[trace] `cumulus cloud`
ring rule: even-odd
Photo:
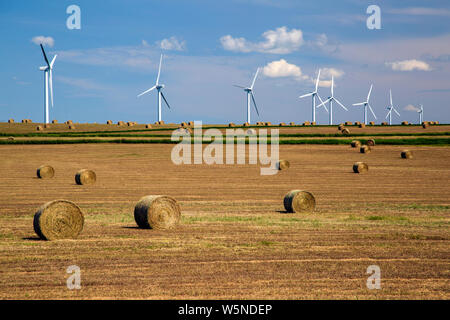
[[[277,61],[273,61],[269,63],[263,67],[263,74],[268,77],[274,78],[285,77],[293,77],[299,80],[304,80],[310,78],[303,74],[301,69],[298,65],[288,63],[285,59],[281,59]]]
[[[40,36],[36,36],[31,39],[31,41],[34,43],[38,45],[41,44],[44,46],[54,47],[54,40],[53,38],[49,36],[50,37]]]
[[[415,112],[420,111],[420,108],[417,107],[411,104],[410,104],[406,106],[402,109],[406,111],[410,111]]]
[[[186,42],[182,40],[177,39],[175,36],[171,36],[173,37],[163,39],[163,40],[157,42],[157,44],[161,49],[165,50],[184,51],[186,48]]]
[[[319,86],[322,87],[331,87],[331,79],[332,75],[335,79],[341,78],[345,73],[344,71],[334,68],[324,68],[322,69],[321,70],[321,79],[329,79],[327,80],[320,80],[319,82]]]
[[[257,42],[251,42],[242,37],[238,38],[234,38],[230,35],[227,35],[220,38],[220,42],[225,50],[236,52],[257,52],[277,54],[287,54],[297,50],[304,44],[303,33],[300,29],[293,29],[289,30],[286,26],[277,28],[276,30],[269,30],[261,34],[265,41]]]
[[[431,69],[430,65],[423,61],[413,59],[409,60],[407,60],[392,62],[386,62],[385,64],[393,70],[396,71],[411,71],[415,70],[426,71],[431,71]]]

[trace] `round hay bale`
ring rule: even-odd
[[[58,124],[58,120],[52,120],[52,124]]]
[[[233,123],[229,123],[229,125],[227,126],[231,127],[235,127],[235,124]]]
[[[345,128],[343,129],[342,129],[341,133],[344,135],[349,135],[350,133],[349,129]]]
[[[357,126],[360,128],[364,128],[367,126],[363,123],[361,123]]]
[[[10,119],[9,118],[8,123],[14,123],[14,119]]]
[[[70,125],[74,123],[73,122],[72,120],[68,120],[67,122],[66,120],[66,124]]]
[[[169,196],[149,195],[141,198],[135,207],[134,214],[135,221],[140,228],[149,229],[170,229],[179,224],[181,217],[181,210],[179,205],[175,199]]]
[[[358,121],[357,120],[354,124],[354,125],[359,126],[361,123]]]
[[[389,124],[386,122],[382,122],[381,124],[382,126],[386,126]]]
[[[375,123],[376,122],[372,121],[368,123],[372,126],[376,125],[375,124]]]
[[[243,125],[243,127],[248,127],[251,125],[247,122],[246,121]]]
[[[94,171],[86,169],[81,169],[81,170],[77,172],[75,176],[75,180],[78,185],[83,185],[94,184],[96,181],[96,175]]]
[[[290,162],[286,160],[279,160],[276,165],[277,169],[280,170],[285,170],[289,168],[290,166]]]
[[[400,124],[404,125],[408,125],[409,124],[408,121],[404,121]]]
[[[160,125],[164,125],[166,123],[162,120],[160,121],[159,122]]]
[[[303,126],[310,126],[310,122],[309,121],[305,121],[303,124]]]
[[[29,123],[27,121],[29,120],[26,119],[24,119],[20,122],[25,123]]]
[[[339,131],[341,131],[345,128],[344,124],[341,124],[337,127]]]
[[[434,121],[429,121],[429,125],[434,125],[435,124]]]
[[[346,127],[347,126],[349,126],[353,125],[353,123],[349,121],[345,122]]]
[[[68,129],[71,130],[73,130],[77,128],[73,125],[69,125]]]
[[[151,129],[152,127],[152,125],[150,124],[146,124],[145,128],[147,129]]]
[[[13,141],[16,139],[12,136],[11,136],[7,138],[7,140],[12,141]]]
[[[401,153],[401,158],[406,159],[412,159],[413,157],[413,155],[411,151],[409,150],[403,150]]]
[[[56,201],[47,202],[38,209],[34,216],[33,226],[36,233],[42,240],[71,239],[76,238],[82,231],[84,223],[84,217],[79,207],[75,204],[66,200],[54,200]]]
[[[112,125],[114,123],[110,120],[107,120],[106,124],[108,125]]]
[[[53,177],[55,173],[55,172],[54,168],[48,165],[41,165],[37,170],[37,177],[41,179],[48,179]]]
[[[186,122],[182,122],[180,125],[182,126],[180,127],[187,127],[188,126]]]
[[[314,196],[310,192],[299,190],[293,190],[285,195],[284,200],[284,206],[286,211],[290,213],[303,212],[311,212],[315,210],[316,202]]]
[[[353,148],[357,148],[361,146],[361,142],[359,140],[355,140],[351,142],[351,147]]]
[[[422,126],[425,130],[426,127],[427,129],[429,125],[428,122],[424,122],[423,121]]]
[[[362,153],[366,154],[371,152],[371,148],[367,145],[362,145],[360,148],[360,153]]]
[[[36,129],[38,131],[43,131],[44,130],[43,126],[37,126]]]
[[[27,119],[27,123],[33,123],[31,119]]]
[[[310,123],[312,124],[310,125],[314,125],[315,127],[316,123],[315,121]]]
[[[290,126],[295,126],[296,125],[295,122],[290,122]]]
[[[50,124],[44,124],[44,128],[47,129],[47,128],[51,128]]]
[[[435,121],[434,124],[437,125],[439,124],[439,121]]]
[[[134,123],[132,122],[127,122],[127,126],[132,127],[130,126],[134,126]]]
[[[265,122],[265,126],[270,126],[273,124],[270,122]]]
[[[123,126],[125,124],[124,121],[118,121],[117,124],[119,126]]]
[[[371,147],[374,146],[375,146],[375,140],[374,139],[371,139],[367,140],[366,144]]]
[[[188,124],[190,126],[194,126],[194,121],[189,121]]]
[[[278,125],[281,126],[285,126],[287,125],[283,122],[282,122]]]
[[[363,162],[357,162],[353,165],[353,169],[354,173],[366,173],[368,170],[369,169],[367,164]]]

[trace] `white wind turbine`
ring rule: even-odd
[[[332,75],[331,86],[331,95],[328,99],[316,107],[318,108],[322,106],[323,105],[324,107],[326,103],[329,102],[329,124],[332,125],[333,123],[333,101],[334,101],[340,105],[344,110],[348,111],[348,110],[339,100],[334,97],[334,78]]]
[[[423,105],[420,105],[420,110],[416,111],[419,113],[419,124],[422,124],[423,120]]]
[[[250,99],[252,100],[256,111],[259,117],[259,112],[257,107],[253,92],[253,88],[260,69],[258,68],[253,79],[252,83],[250,87],[245,87],[237,85],[233,85],[236,87],[241,88],[247,93],[247,123],[251,124],[251,114],[250,116],[251,103]]]
[[[400,115],[396,109],[394,108],[393,103],[392,96],[392,92],[390,88],[390,104],[387,108],[389,111],[385,118],[388,118],[389,116],[389,125],[393,124],[392,123],[392,109],[399,117]]]
[[[316,82],[315,89],[313,92],[300,96],[299,98],[304,98],[310,96],[312,97],[312,122],[316,122],[316,111],[315,113],[316,105],[316,95],[327,111],[328,113],[328,110],[323,102],[321,98],[318,94],[318,92],[319,80],[321,71],[319,68],[319,70]]]
[[[353,106],[364,106],[364,124],[368,125],[367,124],[367,109],[369,108],[371,112],[375,119],[377,119],[376,115],[375,115],[373,110],[369,102],[371,93],[373,88],[373,84],[372,84],[369,91],[367,98],[365,102],[353,104]]]
[[[156,83],[154,86],[138,95],[138,97],[139,97],[155,89],[157,90],[157,104],[158,112],[157,110],[158,117],[158,121],[161,121],[161,96],[169,109],[170,109],[170,106],[167,101],[163,93],[162,94],[162,89],[166,86],[162,84],[159,84],[159,81],[160,75],[163,56],[161,53],[157,79],[156,78]]]
[[[48,89],[50,85],[50,89],[51,103],[53,108],[53,95],[52,74],[53,66],[57,55],[55,55],[51,62],[49,62],[42,44],[40,44],[41,49],[47,66],[43,66],[39,68],[42,71],[44,71],[44,121],[47,125],[49,122],[49,108]]]

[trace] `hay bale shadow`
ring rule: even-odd
[[[23,237],[22,240],[38,241],[46,241],[37,236],[32,236],[34,237]]]

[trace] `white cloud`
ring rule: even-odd
[[[409,111],[416,112],[420,110],[419,108],[411,104],[408,105],[403,108],[403,110]]]
[[[409,7],[407,8],[392,9],[387,12],[389,13],[394,14],[412,15],[433,16],[450,16],[450,11],[449,9],[441,8],[437,8],[417,7]]]
[[[142,42],[142,46],[147,47],[149,47],[150,46],[146,40],[142,40],[141,44]]]
[[[263,74],[268,77],[274,78],[285,77],[292,77],[296,78],[300,80],[308,79],[308,76],[302,74],[302,71],[300,67],[294,64],[289,64],[285,59],[279,59],[281,60],[269,62],[263,69]]]
[[[386,62],[385,64],[390,67],[395,71],[411,71],[415,70],[426,71],[430,71],[431,69],[430,65],[423,61],[422,61],[414,59],[410,60],[406,60],[394,62]]]
[[[50,37],[40,36],[34,36],[31,41],[36,44],[38,45],[41,44],[44,46],[54,47],[54,40],[53,38],[49,36]]]
[[[184,51],[186,48],[186,42],[182,40],[178,40],[175,36],[171,36],[173,37],[167,38],[157,42],[157,44],[161,49],[166,50]]]
[[[220,38],[220,42],[225,50],[237,52],[257,52],[277,54],[287,54],[297,50],[303,45],[304,41],[302,31],[298,29],[293,29],[289,30],[285,26],[277,28],[276,30],[268,30],[261,35],[265,40],[257,43],[251,42],[242,37],[238,38],[234,38],[230,35],[227,35]]]
[[[332,75],[335,79],[341,78],[345,73],[344,71],[334,68],[322,68],[321,71],[321,79],[330,79],[328,80],[320,80],[319,83],[319,87],[331,87],[331,79]]]

